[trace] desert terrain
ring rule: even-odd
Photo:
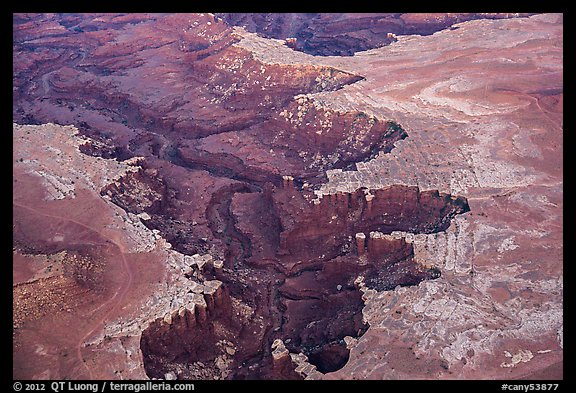
[[[13,378],[19,379],[563,379],[563,14],[210,14],[13,14]]]

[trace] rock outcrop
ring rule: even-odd
[[[313,55],[328,56],[351,56],[357,52],[385,46],[397,41],[397,35],[429,35],[458,23],[476,19],[496,19],[526,16],[531,14],[481,13],[453,13],[449,14],[441,13],[432,14],[420,13],[374,13],[370,14],[360,13],[251,13],[224,13],[216,15],[232,25],[241,26],[252,32],[257,32],[265,37],[285,40],[287,47]]]
[[[14,14],[13,120],[14,126],[14,256],[15,295],[14,375],[18,378],[312,379],[335,378],[519,378],[539,371],[553,373],[562,361],[561,261],[562,165],[558,153],[562,145],[561,15],[548,15],[461,23],[433,35],[405,37],[406,33],[427,34],[478,15],[351,15],[217,16],[210,14]],[[262,38],[226,23],[231,19],[287,41]],[[285,45],[310,53],[350,55],[360,49],[377,48],[346,57],[309,56]],[[58,309],[61,291],[68,291],[72,298]]]

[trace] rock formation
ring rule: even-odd
[[[479,15],[315,15],[255,16],[198,14],[14,14],[14,167],[14,377],[70,379],[119,378],[210,379],[434,378],[520,378],[536,371],[555,378],[562,361],[561,259],[562,167],[557,151],[561,148],[562,84],[562,19],[558,14],[465,22],[427,36],[403,36],[407,33],[428,34]],[[231,24],[239,24],[290,42],[257,36]]]
[[[397,41],[397,35],[410,35],[414,34],[427,35],[448,28],[457,23],[482,18],[496,19],[525,16],[531,14],[481,13],[439,13],[435,14],[415,13],[374,13],[370,14],[360,13],[303,13],[299,14],[291,13],[222,13],[216,15],[232,25],[244,27],[247,31],[259,33],[265,37],[285,40],[287,47],[313,55],[330,56],[350,56],[357,52],[385,46]]]

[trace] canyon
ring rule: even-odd
[[[562,378],[562,16],[557,14],[451,15],[145,14],[14,14],[13,132],[13,376],[18,379],[370,379]]]
[[[265,37],[285,40],[286,45],[298,51],[317,56],[351,56],[357,52],[385,46],[397,41],[396,35],[430,35],[438,31],[449,28],[458,23],[476,19],[498,19],[531,16],[525,13],[374,13],[220,13],[215,14],[233,26],[241,26],[250,32],[257,33]]]

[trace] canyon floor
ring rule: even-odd
[[[13,14],[13,378],[19,379],[563,379],[563,16],[559,14],[516,15],[332,14],[325,15],[153,14]]]

